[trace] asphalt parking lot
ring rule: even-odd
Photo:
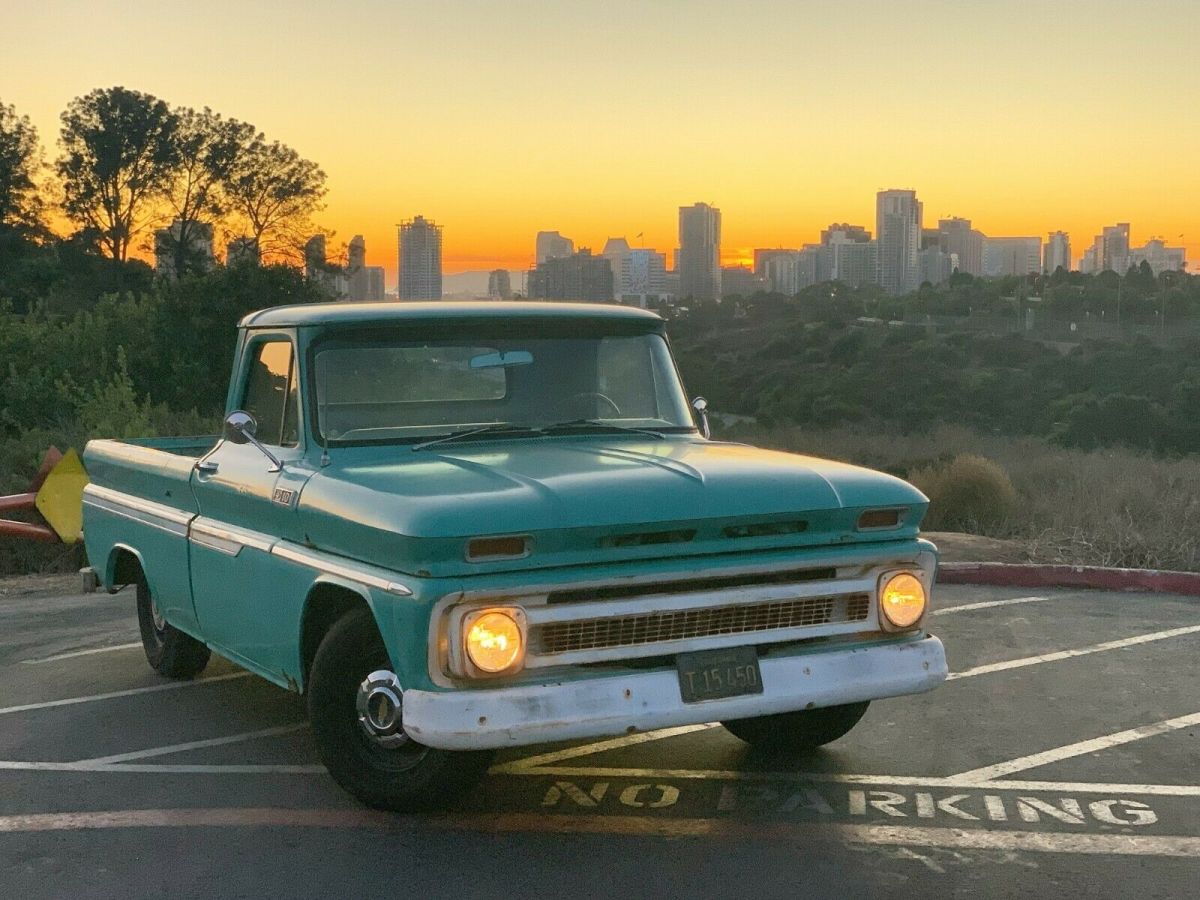
[[[1200,879],[1200,694],[1197,690],[1200,600],[1156,595],[944,586],[937,591],[932,629],[945,641],[953,676],[932,694],[877,702],[849,736],[812,755],[788,758],[759,757],[718,726],[694,726],[607,740],[506,752],[477,792],[442,816],[400,817],[366,811],[338,790],[314,759],[301,700],[216,658],[199,681],[182,683],[160,680],[146,665],[137,637],[132,594],[0,598],[0,884],[10,897],[215,896],[857,896],[881,891],[946,896],[1077,895],[1167,897],[1192,896]]]

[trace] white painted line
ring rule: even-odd
[[[83,703],[178,689],[249,677],[252,673],[241,671],[207,678],[184,681],[179,681],[93,695],[0,708],[0,715],[24,712]]]
[[[1188,727],[1200,724],[1200,713],[1196,713],[1079,742],[962,773],[955,778],[986,781],[1082,755],[1099,751]]]
[[[40,664],[96,654],[142,648],[143,644],[139,641],[125,644],[103,646],[63,653],[43,658],[22,660],[22,663],[31,665]]]
[[[743,842],[751,838],[796,843],[834,838],[852,844],[1097,855],[1121,855],[1195,858],[1200,855],[1200,838],[1169,835],[1094,834],[885,825],[801,824],[720,819],[598,815],[548,815],[540,813],[510,813],[447,815],[416,821],[361,809],[233,808],[163,809],[27,814],[0,817],[0,833],[13,833],[128,828],[246,827],[375,828],[415,833],[418,828],[514,833],[526,832],[612,834],[669,837],[705,837]]]
[[[1030,596],[1014,598],[980,602],[937,609],[932,610],[932,615],[936,616],[959,612],[970,611],[982,609],[1012,605],[1046,601],[1051,598],[1043,596]]]
[[[191,750],[222,746],[261,738],[278,736],[296,732],[307,727],[307,723],[295,723],[287,725],[268,728],[250,732],[215,738],[206,739],[95,758],[80,760],[80,764],[103,766],[135,760],[161,756]]]
[[[948,680],[954,680],[1050,662],[1058,661],[1101,652],[1109,651],[1185,635],[1200,633],[1200,624],[1157,632],[1103,643],[1092,646],[988,664],[949,674]]]
[[[720,723],[706,723],[644,732],[519,759],[493,767],[490,771],[494,773],[502,773],[518,768],[526,768],[551,764],[565,760],[625,747],[718,727]]]
[[[323,774],[327,771],[323,766],[315,764],[297,765],[279,764],[151,764],[147,763],[109,764],[99,764],[83,762],[0,761],[0,771],[71,772],[117,774],[197,774],[210,775],[271,774],[312,775]]]

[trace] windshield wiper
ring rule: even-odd
[[[432,446],[468,439],[477,436],[483,436],[497,434],[527,434],[535,436],[545,434],[542,430],[533,426],[504,422],[488,424],[481,427],[451,433],[437,438],[413,445],[411,449],[415,451],[422,450]]]
[[[574,429],[589,429],[602,431],[643,434],[659,439],[664,439],[665,435],[661,432],[649,429],[616,424],[597,419],[588,419],[584,418],[550,424],[542,427],[544,432],[549,433],[557,430]]]

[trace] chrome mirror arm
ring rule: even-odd
[[[696,397],[691,404],[693,409],[697,415],[699,427],[702,434],[706,439],[711,439],[711,430],[707,410],[707,401],[702,397]]]

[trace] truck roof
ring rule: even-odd
[[[380,322],[431,321],[451,319],[513,319],[532,318],[663,321],[656,313],[638,308],[609,304],[546,302],[483,301],[473,302],[449,301],[416,302],[409,301],[379,302],[334,302],[301,304],[268,308],[248,314],[239,323],[240,327],[296,327],[314,325]]]

